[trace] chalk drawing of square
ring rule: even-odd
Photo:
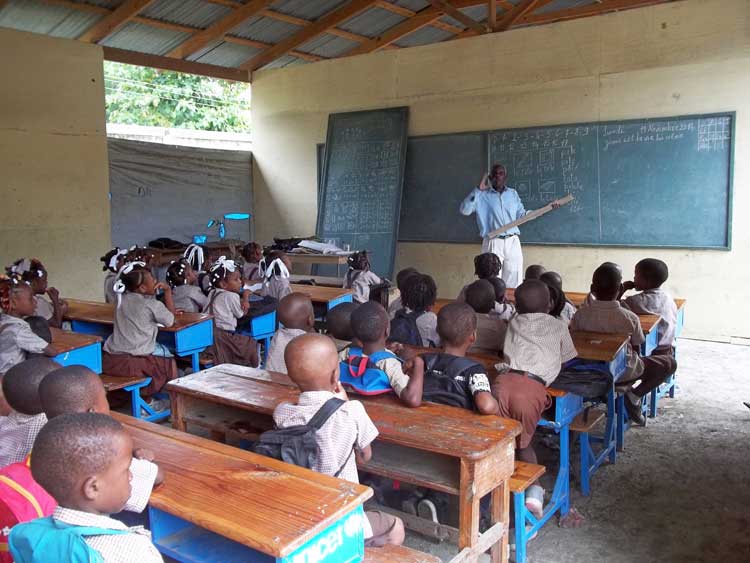
[[[554,149],[544,149],[539,151],[540,165],[542,167],[549,167],[554,166]]]
[[[556,184],[554,180],[542,180],[540,184],[539,191],[541,198],[547,198],[555,196]]]
[[[531,171],[533,164],[533,160],[531,152],[526,151],[522,151],[514,154],[514,173],[523,174],[519,171],[526,170]]]

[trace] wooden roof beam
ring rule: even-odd
[[[537,25],[605,14],[610,12],[650,6],[669,2],[674,0],[604,0],[598,3],[539,14],[527,14],[518,22],[527,25]]]
[[[478,34],[482,34],[487,32],[487,26],[480,23],[465,14],[445,0],[429,0],[433,7],[440,9],[446,14],[461,23],[468,28],[473,30]]]
[[[97,43],[101,41],[119,29],[131,20],[142,10],[155,1],[153,0],[127,0],[114,10],[80,35],[77,39],[84,42]]]
[[[488,16],[487,20],[490,30],[495,31],[497,24],[497,0],[488,0]]]
[[[540,0],[524,0],[515,6],[516,7],[503,16],[496,26],[494,30],[500,32],[510,29],[518,20],[538,7]]]
[[[240,65],[240,67],[252,72],[268,64],[297,47],[326,32],[333,27],[368,9],[374,4],[376,0],[353,0],[343,6],[330,12],[295,34]]]
[[[434,7],[428,7],[415,14],[416,15],[397,25],[387,30],[379,37],[364,43],[344,55],[345,56],[353,56],[373,52],[384,48],[401,38],[417,30],[430,24],[444,15],[444,12]]]

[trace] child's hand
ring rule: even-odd
[[[625,281],[627,282],[623,282],[622,287],[623,292],[625,291],[634,290],[635,288],[635,283],[632,281]]]
[[[416,355],[407,361],[403,364],[403,368],[405,373],[410,374],[416,369],[424,369],[424,364],[423,360],[420,356]]]
[[[490,186],[488,180],[488,173],[484,173],[484,174],[479,184],[479,187],[480,191],[484,191],[488,189],[489,189]]]
[[[392,352],[397,355],[401,355],[404,349],[404,345],[402,343],[396,342],[387,342],[386,344],[386,348]]]
[[[339,380],[337,382],[333,392],[335,397],[348,402],[348,396],[345,389]]]
[[[56,288],[52,287],[48,287],[47,291],[46,292],[53,304],[59,301],[59,292]]]
[[[137,448],[133,450],[132,454],[134,458],[148,461],[153,462],[155,458],[154,453],[150,450],[146,448]]]
[[[165,294],[171,294],[171,286],[164,282],[158,282],[155,286],[155,290],[157,291],[161,289]]]

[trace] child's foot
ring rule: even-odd
[[[639,397],[631,391],[626,393],[624,399],[625,407],[631,422],[644,427],[646,422],[642,412],[641,397]]]
[[[538,485],[532,485],[526,490],[525,503],[526,508],[535,518],[540,519],[543,515],[544,489]]]

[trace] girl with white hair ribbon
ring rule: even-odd
[[[32,316],[41,317],[52,327],[61,328],[64,314],[67,310],[67,303],[60,298],[59,292],[56,288],[48,286],[48,272],[40,260],[36,258],[24,258],[16,261],[6,269],[9,276],[14,276],[31,287],[34,295],[34,311]]]
[[[272,252],[261,260],[259,267],[263,280],[262,295],[272,297],[280,301],[284,297],[292,292],[289,280],[290,275],[291,263],[285,252],[276,250]]]
[[[116,295],[113,288],[119,270],[124,263],[124,259],[129,250],[119,247],[114,247],[99,259],[103,264],[102,270],[107,272],[104,281],[104,292],[105,302],[113,304],[116,300]]]

